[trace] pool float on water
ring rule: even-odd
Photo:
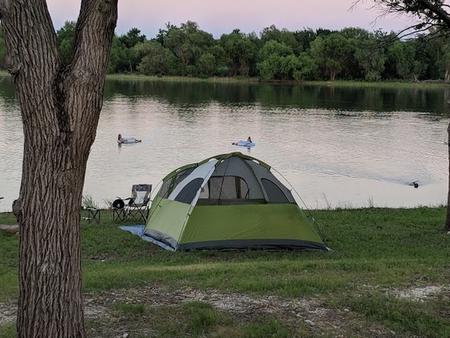
[[[143,140],[139,140],[137,139],[132,137],[130,138],[121,138],[121,139],[117,141],[119,145],[126,144],[130,144],[141,143],[142,141]]]
[[[253,142],[241,140],[240,141],[232,143],[232,145],[243,147],[251,148],[256,146],[257,145]]]

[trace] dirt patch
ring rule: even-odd
[[[0,231],[3,231],[10,234],[18,234],[19,232],[19,226],[17,225],[6,225],[0,224]]]
[[[216,308],[248,322],[252,322],[261,316],[270,315],[280,319],[288,325],[294,327],[307,324],[315,334],[339,337],[352,335],[386,337],[394,336],[395,333],[377,324],[367,322],[365,318],[345,308],[341,309],[331,307],[321,298],[284,298],[273,296],[253,296],[236,293],[225,293],[215,290],[198,290],[190,288],[184,288],[173,290],[155,286],[148,286],[143,288],[118,290],[85,295],[85,315],[87,320],[100,320],[109,322],[114,317],[112,313],[114,305],[118,303],[141,304],[154,307],[163,306],[176,306],[187,302],[198,301],[208,303]],[[0,304],[0,325],[13,322],[16,315],[16,304]]]
[[[10,304],[12,303],[5,304],[1,304],[0,302],[0,326],[14,322],[16,318],[17,306],[16,304]]]
[[[0,303],[0,326],[11,323],[15,322],[17,314],[17,304],[9,303],[4,304]],[[85,319],[92,320],[108,316],[108,309],[105,307],[92,302],[93,301],[85,301]]]
[[[422,287],[417,287],[405,289],[396,289],[388,291],[388,294],[398,298],[412,301],[421,302],[425,301],[434,297],[436,297],[441,294],[450,292],[450,286],[424,286]]]
[[[87,298],[89,299],[85,299],[85,305],[84,312],[86,319],[95,320],[93,319],[98,319],[103,317],[108,316],[108,308],[102,305],[98,304],[91,299]]]
[[[109,308],[116,303],[144,304],[152,306],[163,306],[178,305],[186,302],[197,301],[208,303],[218,309],[232,314],[247,321],[251,321],[262,315],[272,315],[292,326],[298,326],[300,321],[307,325],[318,334],[337,336],[347,336],[351,333],[359,332],[363,336],[393,336],[395,333],[379,325],[367,323],[363,317],[352,312],[348,309],[339,309],[328,307],[322,299],[316,298],[306,298],[296,299],[271,296],[252,296],[236,293],[225,293],[214,290],[203,291],[190,288],[184,288],[176,290],[169,290],[162,288],[150,286],[138,289],[123,290],[98,294],[91,300]]]

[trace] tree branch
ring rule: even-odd
[[[90,147],[94,139],[100,111],[102,106],[105,76],[108,65],[111,46],[117,19],[117,6],[118,0],[82,0],[79,16],[76,27],[73,57],[70,64],[63,70],[63,80],[59,89],[60,95],[64,97],[64,106],[62,111],[67,112],[69,123],[68,129],[71,138],[83,139],[86,147]],[[80,95],[90,98],[88,106],[77,104],[77,100]]]
[[[16,93],[22,108],[21,112],[25,128],[30,127],[40,127],[51,132],[56,130],[53,121],[56,117],[44,116],[48,113],[43,110],[43,102],[49,101],[53,99],[52,91],[54,87],[54,82],[59,70],[60,64],[56,35],[45,0],[24,0],[20,1],[0,0],[0,12],[4,31],[7,54],[5,60],[9,71],[13,76],[17,88]],[[30,95],[34,98],[33,102],[27,102],[28,106],[22,105]]]
[[[26,0],[22,1],[0,0],[0,12],[2,21],[2,25],[5,31],[6,45],[8,53],[9,64],[13,75],[17,74],[21,67],[32,67],[39,71],[39,75],[46,75],[54,66],[59,64],[59,59],[56,35],[47,6],[46,1],[42,0],[38,1],[34,1]]]
[[[117,4],[118,0],[83,0],[81,4],[80,12],[76,27],[74,50],[72,62],[70,66],[74,76],[83,78],[83,81],[88,81],[92,78],[105,73],[109,58],[109,53],[117,19]],[[89,33],[95,31],[95,36]]]
[[[435,14],[437,18],[443,22],[450,28],[450,14],[446,11],[444,10],[442,6],[439,6],[435,4],[428,0],[417,0],[419,4],[423,5],[422,6],[430,11]]]
[[[402,12],[416,15],[423,21],[434,21],[435,24],[439,24],[444,25],[448,28],[450,28],[450,14],[443,7],[450,7],[449,5],[444,3],[444,1],[440,0],[373,0],[374,2],[379,4],[385,8],[392,13],[398,13]]]

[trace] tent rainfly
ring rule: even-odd
[[[216,249],[277,249],[281,248],[298,249],[327,249],[311,223],[297,204],[292,194],[273,174],[269,165],[252,157],[237,152],[212,157],[201,162],[180,167],[166,176],[157,195],[153,200],[144,234],[146,238],[164,248],[171,250]]]

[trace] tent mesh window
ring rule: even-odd
[[[164,182],[163,183],[160,190],[158,194],[158,197],[165,199],[169,198],[168,197],[179,183],[191,173],[196,168],[189,168],[185,170],[180,172],[175,176],[172,177],[168,179]]]
[[[200,195],[199,204],[230,204],[249,203],[249,189],[246,181],[242,177],[236,176],[212,176],[208,182],[202,190]]]
[[[187,184],[178,194],[175,199],[175,201],[188,204],[192,203],[203,182],[203,178],[196,178]]]
[[[289,201],[285,194],[283,192],[276,184],[271,181],[267,179],[263,178],[264,179],[261,179],[262,184],[267,195],[268,201],[270,203],[289,203]]]
[[[163,183],[161,187],[157,197],[166,198],[167,198],[170,193],[170,188],[172,184],[173,180],[173,178],[171,178],[163,182]]]

